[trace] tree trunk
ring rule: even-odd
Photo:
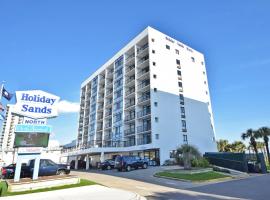
[[[268,142],[266,142],[265,145],[266,148],[268,161],[268,162],[270,166],[270,156],[269,149]]]

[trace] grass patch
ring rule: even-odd
[[[269,165],[265,166],[267,167],[267,171],[270,171],[270,166]]]
[[[53,187],[49,188],[45,188],[41,189],[27,191],[17,192],[8,192],[7,189],[7,185],[5,181],[2,181],[0,184],[0,195],[3,196],[10,196],[14,195],[27,194],[41,192],[51,191],[56,190],[72,188],[77,187],[92,185],[96,184],[98,184],[94,182],[89,180],[83,179],[81,179],[80,182],[81,183],[68,185]]]
[[[193,174],[183,173],[176,172],[164,171],[165,172],[161,172],[154,174],[157,176],[163,177],[166,178],[173,178],[181,180],[196,181],[205,181],[217,179],[222,178],[231,177],[220,173],[219,173],[211,171],[207,172],[197,173]]]

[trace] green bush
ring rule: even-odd
[[[207,159],[203,158],[195,158],[191,160],[191,166],[193,167],[197,167],[206,168],[210,166],[210,165]]]

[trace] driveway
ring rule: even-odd
[[[220,183],[206,183],[196,184],[189,182],[185,182],[152,177],[155,172],[173,168],[169,167],[161,167],[150,167],[145,170],[136,170],[129,172],[117,172],[116,170],[104,171],[95,170],[85,171],[73,171],[72,174],[81,176],[80,177],[92,180],[109,187],[118,188],[134,192],[146,197],[148,199],[177,200],[181,199],[188,200],[203,200],[238,199],[261,199],[266,200],[270,194],[270,190],[263,191],[263,194],[256,194],[252,193],[251,187],[253,188],[256,183],[258,187],[261,183],[266,185],[265,182],[270,182],[270,178],[268,175],[251,177],[246,179],[229,181]],[[248,187],[246,186],[252,182],[252,186]],[[233,187],[238,184],[237,190]]]

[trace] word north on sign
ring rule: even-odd
[[[49,118],[55,117],[58,115],[57,106],[60,98],[59,97],[49,93],[39,90],[31,90],[29,91],[17,91],[16,94],[16,99],[17,101],[14,107],[13,112],[16,114],[23,116],[29,117],[34,119]]]

